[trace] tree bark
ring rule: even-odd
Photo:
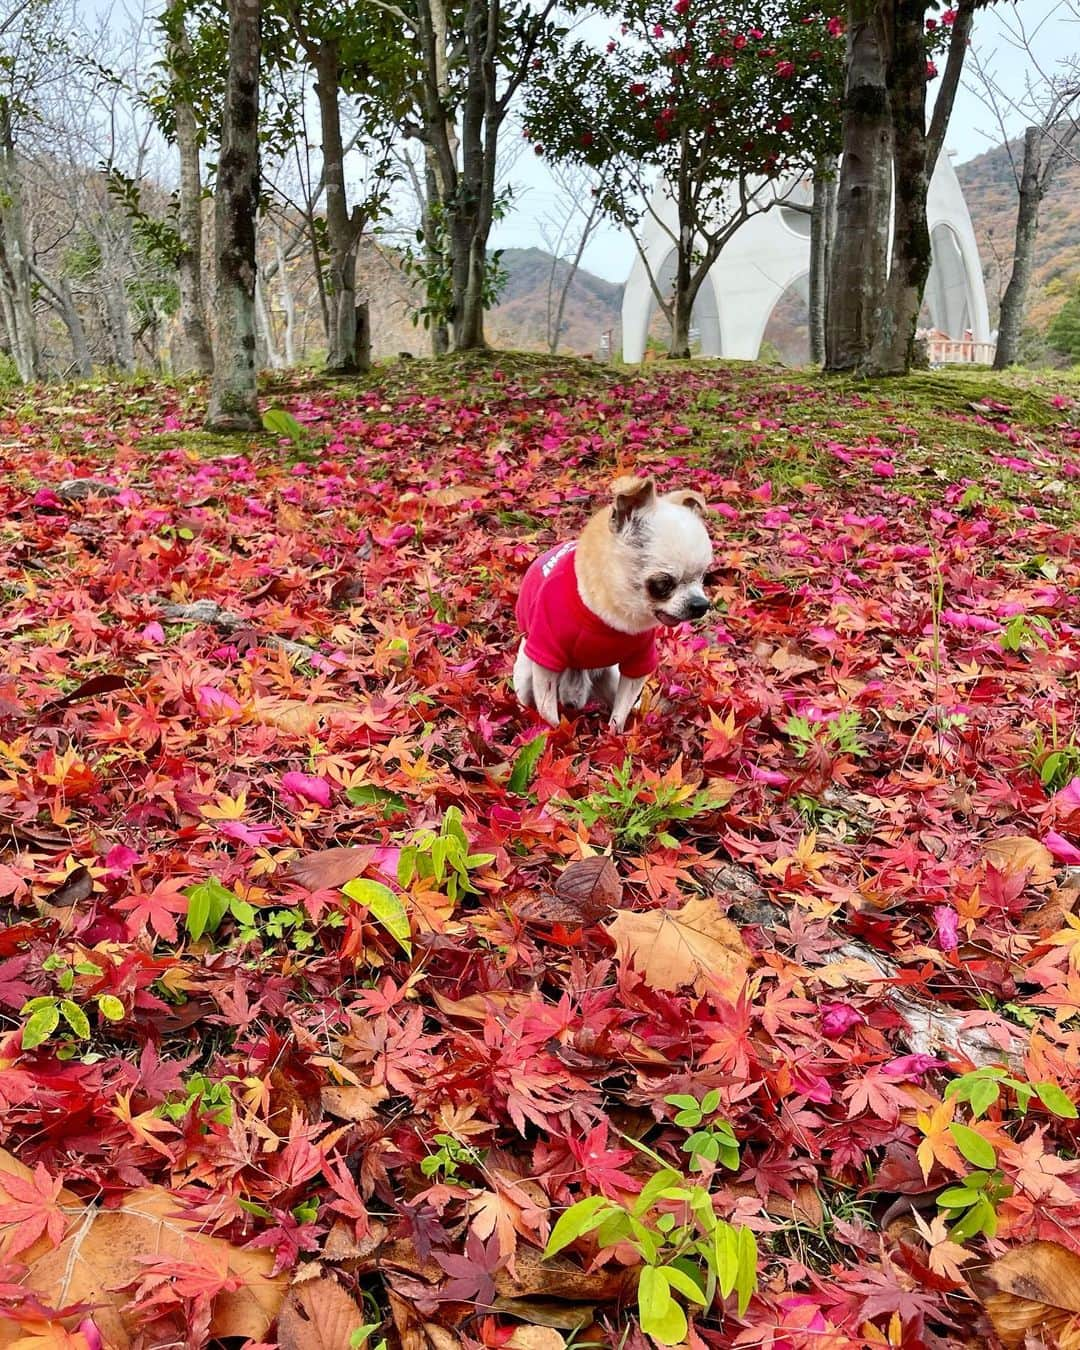
[[[1027,128],[1024,139],[1024,153],[1015,230],[1012,272],[1002,300],[994,365],[995,370],[1004,370],[1018,361],[1024,314],[1034,262],[1034,251],[1039,221],[1039,212],[1044,190],[1041,175],[1042,129],[1032,126]]]
[[[434,153],[429,146],[425,146],[425,194],[422,221],[426,258],[429,267],[436,265],[446,268],[447,261],[440,251],[438,245],[439,232],[436,220],[436,203],[439,199],[438,178]],[[450,335],[447,323],[438,316],[433,316],[430,328],[432,354],[437,357],[448,353],[450,345]]]
[[[893,161],[893,239],[888,279],[876,333],[872,342],[866,372],[873,376],[906,374],[911,367],[917,324],[931,263],[931,246],[926,209],[928,187],[926,117],[927,74],[924,40],[925,0],[893,0],[890,51],[886,71],[892,127]]]
[[[208,429],[225,432],[257,430],[261,425],[258,413],[254,305],[256,271],[255,232],[259,182],[258,143],[258,101],[261,33],[261,0],[229,0],[229,35],[228,70],[215,211],[215,314],[217,329],[216,359],[207,422]]]
[[[371,336],[370,307],[366,300],[357,305],[355,319],[355,337],[354,360],[355,369],[359,373],[368,373],[371,368]]]
[[[6,99],[0,99],[0,227],[5,260],[2,281],[8,294],[4,308],[12,354],[23,383],[32,383],[42,375],[42,366],[35,321],[31,283],[31,267],[23,211],[22,187],[9,106]]]
[[[829,286],[829,302],[826,329],[826,369],[835,372],[852,370],[865,365],[876,330],[887,276],[891,183],[891,131],[886,73],[887,39],[878,1],[848,0],[847,71],[843,116],[843,152],[838,183],[836,237]]]
[[[272,318],[267,303],[266,290],[261,277],[257,273],[255,291],[255,314],[257,341],[256,350],[258,354],[261,348],[261,362],[270,368],[276,370],[284,368],[284,362],[275,335]]]
[[[280,226],[275,223],[275,248],[277,264],[277,276],[281,292],[281,300],[285,316],[284,345],[286,367],[293,368],[296,364],[295,336],[296,332],[296,303],[291,279],[288,272],[287,260],[282,240]]]
[[[209,374],[213,367],[213,356],[207,329],[202,288],[202,190],[198,126],[191,98],[186,86],[191,48],[184,22],[182,0],[172,0],[169,22],[176,35],[169,45],[168,62],[171,73],[177,145],[180,169],[177,220],[179,243],[177,278],[179,294],[178,332],[173,349],[174,374]]]
[[[355,372],[356,322],[356,253],[362,222],[357,208],[350,214],[347,203],[339,99],[341,72],[340,49],[336,39],[327,39],[309,51],[316,74],[316,93],[319,101],[325,186],[328,254],[328,301],[329,319],[327,372],[339,374]]]
[[[826,321],[830,262],[832,250],[836,191],[836,156],[829,155],[822,158],[815,165],[810,225],[809,316],[810,356],[813,363],[823,366],[826,356]]]
[[[35,266],[32,271],[50,302],[65,324],[71,341],[73,365],[80,378],[88,379],[93,377],[93,363],[83,322],[68,278],[61,276],[54,282]]]

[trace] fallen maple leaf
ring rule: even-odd
[[[716,898],[704,896],[692,899],[680,909],[671,911],[655,910],[642,913],[621,910],[605,927],[615,944],[619,962],[637,969],[651,988],[662,990],[675,990],[688,984],[701,993],[707,988],[719,989],[727,996],[737,995],[747,976],[749,953],[736,926],[726,918]]]
[[[3,1176],[2,1188],[7,1197],[7,1203],[0,1203],[0,1224],[7,1229],[0,1239],[0,1248],[5,1256],[12,1256],[30,1249],[43,1235],[54,1248],[63,1238],[67,1221],[60,1203],[63,1182],[53,1177],[40,1162],[28,1178],[9,1173]]]
[[[994,1290],[982,1299],[992,1325],[1006,1350],[1012,1350],[1025,1344],[1028,1332],[1052,1333],[1057,1350],[1080,1350],[1080,1256],[1060,1245],[1049,1241],[1037,1241],[1011,1250],[991,1263],[985,1273]]]

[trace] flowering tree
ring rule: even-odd
[[[670,232],[675,264],[674,287],[667,293],[650,267],[650,279],[656,299],[671,326],[670,356],[688,357],[691,312],[701,285],[726,242],[747,219],[776,205],[817,159],[835,148],[839,132],[838,100],[842,67],[842,22],[813,5],[771,0],[631,0],[603,5],[618,27],[605,49],[581,40],[566,46],[533,75],[526,103],[527,131],[538,153],[605,171],[602,204],[606,214],[630,227],[648,268],[635,228],[648,213],[659,219],[650,198],[654,178],[664,180],[677,208],[678,229]]]

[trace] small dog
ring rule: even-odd
[[[523,636],[514,666],[513,685],[520,704],[534,708],[549,725],[558,726],[561,706],[577,710],[596,698],[610,710],[610,725],[621,733],[648,676],[656,667],[655,633],[658,625],[672,626],[704,616],[710,604],[702,582],[712,563],[712,548],[704,523],[706,500],[697,492],[682,489],[659,497],[651,478],[621,478],[613,484],[613,502],[591,518],[578,541],[559,545],[536,560],[525,575],[515,611]]]

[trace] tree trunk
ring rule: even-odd
[[[209,374],[213,367],[213,356],[207,330],[202,288],[202,192],[198,127],[191,98],[185,84],[191,77],[189,68],[191,49],[184,21],[182,0],[173,0],[169,22],[177,33],[168,50],[175,114],[176,137],[180,168],[177,222],[179,249],[177,260],[177,278],[179,294],[178,334],[173,349],[173,374]]]
[[[93,377],[93,363],[82,319],[68,278],[61,276],[54,282],[35,266],[32,270],[43,292],[62,319],[67,329],[72,348],[73,367],[80,378],[88,379]]]
[[[1015,231],[1012,272],[1001,304],[994,368],[1002,371],[1017,362],[1027,297],[1034,264],[1034,250],[1038,228],[1040,207],[1044,189],[1041,178],[1042,130],[1032,125],[1025,131],[1023,163]]]
[[[6,99],[0,99],[0,225],[5,262],[3,281],[10,294],[5,309],[9,330],[8,335],[13,357],[23,383],[31,383],[40,378],[42,371],[33,304],[30,263],[22,204],[22,185],[15,147],[9,107]]]
[[[274,331],[272,318],[266,300],[266,290],[261,277],[257,273],[255,291],[255,315],[257,340],[256,351],[261,357],[260,363],[272,369],[278,370],[283,368],[284,364]]]
[[[690,359],[690,331],[693,303],[695,296],[691,294],[692,280],[692,248],[693,240],[692,229],[688,238],[685,226],[677,249],[676,272],[673,292],[671,326],[668,355],[668,359]]]
[[[843,153],[837,191],[837,225],[828,294],[826,370],[847,371],[863,366],[869,356],[887,278],[891,180],[891,139],[888,92],[886,82],[886,38],[878,2],[865,5],[859,0],[848,0],[847,70],[842,131]]]
[[[836,157],[829,155],[821,158],[815,166],[810,224],[809,318],[810,357],[814,364],[823,365],[826,357],[826,318],[828,303],[828,284],[832,249],[836,194]]]
[[[438,179],[435,164],[434,152],[426,145],[425,150],[425,196],[422,221],[426,259],[429,270],[436,266],[446,269],[447,260],[438,247],[439,232],[436,220],[436,203],[439,199]],[[450,338],[448,326],[444,319],[433,316],[430,329],[433,356],[439,357],[449,352]]]
[[[355,372],[356,322],[356,251],[361,222],[356,208],[350,215],[347,202],[339,98],[341,66],[337,40],[327,39],[312,53],[320,112],[326,204],[329,322],[326,368],[329,373],[343,374]]]
[[[355,336],[354,363],[356,371],[360,373],[367,373],[371,367],[371,340],[370,307],[366,300],[356,306],[355,323]]]
[[[493,49],[497,34],[490,32],[492,17],[486,0],[467,0],[465,23],[467,70],[461,134],[461,171],[454,199],[443,204],[449,208],[451,223],[453,294],[452,330],[455,350],[474,350],[486,347],[483,328],[484,306],[484,285],[488,229],[484,228],[485,208],[489,224],[494,192],[494,166],[486,162],[493,147],[485,144],[489,106],[486,62],[488,45]],[[492,7],[497,17],[498,0],[493,0]]]
[[[287,267],[287,261],[281,237],[280,226],[275,225],[275,249],[278,266],[277,276],[281,292],[281,300],[285,316],[284,346],[286,367],[293,368],[296,364],[295,336],[296,332],[296,307],[295,296]]]
[[[868,373],[875,376],[906,374],[911,368],[917,324],[931,263],[931,244],[927,218],[926,62],[924,42],[925,0],[896,0],[893,6],[893,31],[887,78],[893,134],[893,238],[890,267],[879,323],[871,348]]]
[[[254,294],[256,273],[255,230],[259,183],[258,146],[258,100],[260,57],[261,0],[229,0],[229,35],[228,70],[215,210],[215,312],[217,335],[213,382],[207,421],[208,429],[225,432],[257,430],[261,425],[258,412],[255,352]]]

